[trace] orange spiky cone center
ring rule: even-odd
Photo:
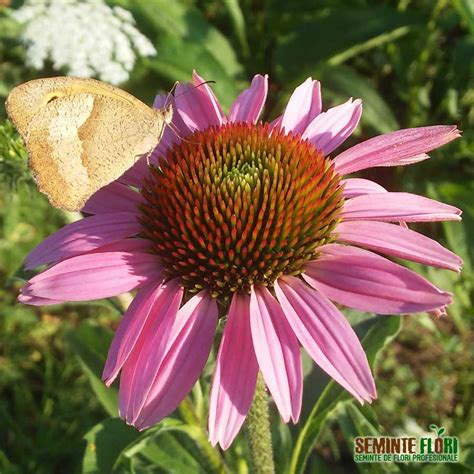
[[[184,286],[192,293],[207,288],[213,296],[226,298],[237,290],[249,291],[252,284],[259,284],[271,287],[276,279],[284,274],[301,274],[304,263],[317,256],[319,246],[331,241],[343,200],[339,176],[327,158],[310,143],[290,134],[286,135],[280,131],[270,132],[269,125],[229,124],[195,132],[169,150],[159,167],[151,166],[150,174],[141,191],[146,203],[141,206],[143,236],[153,242],[152,251],[160,256],[164,269],[169,277],[179,276]]]

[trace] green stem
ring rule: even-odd
[[[208,472],[219,474],[227,473],[227,470],[222,457],[218,450],[210,445],[207,436],[202,427],[202,425],[192,403],[188,397],[179,405],[179,411],[183,419],[188,425],[189,431],[197,445],[207,462]]]
[[[273,474],[275,471],[273,459],[272,444],[269,419],[267,395],[262,375],[259,372],[257,380],[254,398],[246,422],[246,426],[249,445],[250,455],[252,463],[252,472],[256,474]]]

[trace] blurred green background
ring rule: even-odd
[[[138,59],[128,81],[119,85],[150,104],[157,92],[169,90],[175,81],[189,81],[193,67],[206,79],[215,81],[214,90],[226,108],[255,73],[268,73],[271,80],[265,120],[279,115],[293,88],[309,76],[322,81],[324,109],[356,96],[365,101],[361,125],[346,145],[399,128],[438,124],[458,124],[464,137],[432,153],[432,159],[407,168],[379,168],[361,175],[375,180],[390,189],[420,193],[463,208],[463,224],[428,224],[416,228],[440,241],[465,259],[462,275],[412,265],[439,286],[455,293],[448,317],[436,320],[424,313],[396,319],[404,320],[402,329],[379,354],[375,371],[379,397],[367,410],[349,402],[338,404],[326,419],[304,472],[421,472],[425,473],[474,472],[473,352],[474,342],[471,299],[473,295],[474,151],[474,2],[470,0],[327,0],[323,1],[243,0],[113,0],[106,3],[131,11],[139,31],[153,42],[157,55]],[[92,427],[116,412],[115,392],[104,392],[92,374],[100,369],[110,335],[119,318],[120,302],[103,302],[39,308],[17,305],[15,300],[24,275],[21,270],[23,258],[42,239],[78,216],[62,213],[52,208],[37,191],[28,172],[23,146],[6,119],[3,102],[12,86],[32,78],[68,73],[67,68],[57,71],[48,60],[40,71],[28,65],[26,46],[21,36],[24,27],[11,16],[24,2],[1,0],[0,5],[0,473],[111,472],[113,462],[84,454]],[[461,438],[463,466],[355,465],[352,460],[352,438],[359,433],[378,432],[386,435],[415,434],[427,430],[432,422]],[[202,452],[181,436],[163,435],[155,448],[137,457],[130,449],[115,466],[121,472],[213,472],[214,468],[194,464]],[[287,472],[285,453],[291,451],[293,429],[282,427],[275,432],[278,472]],[[303,421],[310,411],[324,377],[314,368],[306,381]],[[245,448],[238,441],[228,460],[230,471],[247,472],[241,461]],[[119,451],[127,444],[112,437],[110,446]],[[351,323],[360,323],[364,315],[349,313]],[[123,424],[124,438],[137,439]],[[159,452],[159,446],[166,446],[168,461]]]

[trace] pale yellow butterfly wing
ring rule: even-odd
[[[88,198],[96,191],[119,177],[134,164],[140,155],[148,153],[160,140],[165,126],[171,119],[170,111],[152,109],[124,91],[96,80],[62,77],[31,81],[15,88],[10,94],[7,101],[7,111],[27,145],[32,170],[40,190],[45,193],[54,206],[69,210],[80,210]]]

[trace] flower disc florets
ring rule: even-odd
[[[166,158],[159,167],[151,166],[151,172],[141,192],[146,202],[142,206],[142,235],[153,242],[153,251],[158,254],[169,277],[179,276],[190,292],[208,289],[214,297],[225,297],[240,289],[248,292],[252,284],[271,286],[280,275],[296,275],[301,273],[303,264],[316,256],[318,246],[329,242],[342,204],[340,180],[329,160],[310,143],[283,131],[270,132],[268,125],[231,124],[195,132],[169,150]]]

